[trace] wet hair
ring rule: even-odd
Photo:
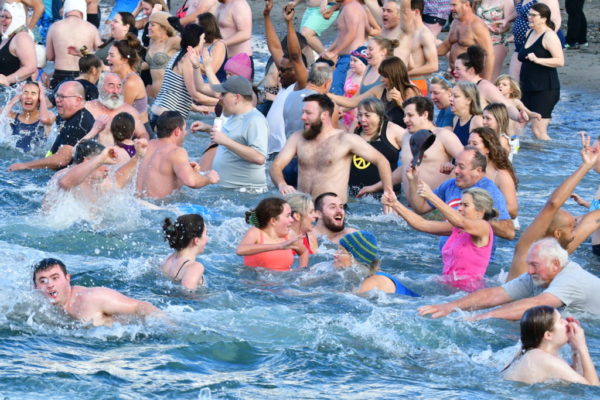
[[[305,193],[301,192],[295,192],[284,196],[285,202],[289,204],[292,211],[292,213],[298,213],[303,216],[307,215],[311,207],[314,207],[313,201],[311,196]]]
[[[222,39],[222,37],[218,23],[216,18],[211,12],[207,12],[201,14],[197,16],[198,25],[204,29],[205,39],[206,43],[212,43],[218,39]]]
[[[495,119],[498,126],[497,135],[505,134],[508,132],[509,124],[509,117],[507,108],[504,104],[500,103],[489,103],[484,109],[484,111],[488,111]]]
[[[169,9],[167,4],[162,0],[142,0],[142,1],[151,5],[152,6],[159,4],[162,6],[162,10],[168,12],[169,12]]]
[[[141,60],[139,56],[139,52],[142,48],[141,43],[134,34],[128,33],[124,40],[114,41],[113,47],[117,49],[121,57],[127,59],[127,62],[132,69],[136,69],[137,65]]]
[[[487,157],[489,161],[493,163],[498,170],[507,170],[511,176],[515,184],[515,189],[518,184],[518,180],[512,164],[509,159],[506,150],[501,146],[498,134],[488,127],[480,127],[472,130],[471,133],[477,134],[481,139],[485,147],[489,152]]]
[[[395,39],[393,40],[380,36],[377,36],[370,39],[375,42],[376,42],[379,47],[384,50],[386,50],[386,57],[394,56],[393,55],[394,49],[398,47],[399,45],[399,41]]]
[[[454,86],[459,88],[465,97],[470,100],[470,104],[469,113],[472,115],[481,115],[482,113],[479,92],[476,84],[471,82],[464,81],[460,81]]]
[[[380,135],[381,127],[386,119],[385,114],[385,108],[382,101],[374,97],[368,97],[361,100],[356,108],[357,110],[362,107],[365,111],[377,114],[379,120],[375,137],[371,140],[376,140]],[[358,134],[362,133],[363,129],[361,125],[358,123],[356,128],[355,133]]]
[[[467,51],[457,56],[457,59],[461,60],[466,68],[473,68],[476,74],[480,75],[485,66],[486,54],[485,50],[479,46],[475,45],[467,47]]]
[[[406,94],[409,88],[419,90],[416,86],[412,84],[408,76],[408,71],[406,66],[400,58],[393,56],[394,57],[389,57],[382,61],[379,67],[378,71],[381,76],[388,79],[391,87],[399,90],[403,98],[407,98]]]
[[[277,218],[283,211],[286,202],[284,199],[276,197],[269,197],[261,200],[255,209],[245,213],[245,219],[247,223],[255,226],[260,229],[266,228],[272,218]]]
[[[469,151],[473,153],[473,157],[471,161],[471,168],[474,169],[481,167],[484,173],[486,170],[487,164],[487,160],[485,155],[480,152],[477,148],[473,146],[468,145],[464,147],[463,151]]]
[[[101,69],[103,65],[101,59],[94,54],[87,54],[89,55],[82,56],[79,60],[79,69],[81,73],[86,73],[90,72],[92,68]]]
[[[463,191],[462,195],[468,194],[472,197],[475,209],[478,211],[483,211],[484,213],[483,219],[488,221],[499,216],[499,212],[493,207],[494,203],[493,199],[487,190],[480,188],[471,188]]]
[[[542,343],[545,333],[553,330],[554,324],[555,308],[545,305],[541,305],[530,308],[524,312],[520,320],[520,325],[521,347],[518,354],[514,358],[503,370],[504,371],[508,369],[513,363],[529,350],[538,348]]]
[[[322,62],[316,62],[310,67],[307,80],[308,82],[317,86],[322,86],[328,81],[332,81],[333,72],[332,68],[328,65]]]
[[[421,96],[415,96],[405,100],[402,105],[402,108],[405,109],[409,104],[414,104],[416,109],[417,114],[421,116],[426,112],[428,113],[428,120],[433,122],[434,114],[434,105],[431,99]]]
[[[508,74],[504,74],[499,76],[498,77],[494,82],[495,86],[498,86],[499,82],[503,80],[508,80],[511,91],[509,98],[514,99],[520,99],[522,95],[522,94],[519,83],[513,78],[509,75]]]
[[[332,117],[334,110],[334,102],[326,95],[317,93],[306,96],[303,100],[303,102],[308,102],[312,101],[317,102],[321,112],[327,112]]]
[[[334,197],[339,197],[336,193],[332,192],[326,192],[317,196],[314,201],[315,206],[315,210],[321,211],[322,213],[323,209],[324,198],[329,196]]]
[[[110,130],[116,143],[119,143],[127,139],[131,139],[133,135],[135,128],[135,119],[130,113],[126,112],[120,112],[114,116],[111,123]]]
[[[32,279],[35,286],[35,280],[37,273],[42,272],[48,270],[57,265],[58,265],[65,275],[68,275],[67,269],[64,263],[58,259],[52,258],[44,258],[32,266]]]
[[[546,25],[551,29],[554,31],[556,27],[554,23],[551,19],[551,9],[545,4],[541,3],[537,3],[530,8],[536,11],[540,14],[540,18],[545,18],[546,20]]]
[[[74,151],[73,158],[73,164],[80,164],[87,158],[100,154],[104,150],[105,146],[95,141],[91,140],[81,140],[76,146]]]
[[[163,234],[164,240],[168,242],[170,247],[178,251],[183,249],[189,246],[193,239],[201,237],[205,229],[205,223],[203,217],[198,214],[184,214],[186,215],[179,216],[173,224],[171,218],[165,218],[163,225]]]
[[[156,133],[158,138],[165,138],[170,137],[173,132],[176,128],[181,128],[185,126],[185,120],[178,111],[164,111],[158,118],[156,122]]]
[[[443,87],[446,91],[450,89],[455,85],[455,81],[453,76],[446,72],[440,72],[435,75],[429,81],[430,85],[434,84],[438,84]]]
[[[200,40],[200,36],[204,33],[204,29],[200,25],[191,23],[181,29],[180,34],[181,38],[180,45],[180,50],[177,54],[171,69],[174,69],[180,60],[185,56],[188,46],[195,47],[199,44]],[[169,23],[173,17],[169,17]],[[178,28],[174,26],[176,29]]]
[[[410,9],[413,10],[419,10],[421,15],[423,14],[424,8],[424,0],[410,0]]]

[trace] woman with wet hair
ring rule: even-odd
[[[531,384],[543,382],[550,380],[560,380],[575,383],[598,386],[600,383],[587,346],[583,329],[576,319],[568,317],[564,320],[555,308],[547,306],[537,306],[527,310],[523,315],[520,321],[521,339],[521,348],[518,354],[502,372],[505,379]],[[573,362],[570,366],[559,354],[561,348],[567,343],[571,346],[573,357]]]
[[[282,198],[271,197],[262,200],[254,210],[246,212],[246,222],[252,225],[241,240],[236,250],[236,255],[244,257],[244,265],[251,267],[259,267],[271,270],[282,271],[289,271],[294,261],[294,254],[299,254],[300,258],[299,263],[300,267],[306,267],[308,263],[308,251],[302,242],[302,236],[294,232],[291,228],[294,221],[290,205]]]
[[[161,270],[163,274],[170,278],[173,282],[181,284],[185,289],[194,290],[205,284],[204,273],[204,266],[200,263],[196,261],[197,256],[204,252],[208,239],[207,230],[202,216],[197,214],[186,214],[177,218],[175,222],[168,218],[164,220],[163,226],[164,238],[175,252],[167,257],[167,258],[161,265]]]

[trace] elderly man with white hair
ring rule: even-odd
[[[526,310],[534,306],[545,305],[557,308],[567,306],[572,311],[600,315],[600,279],[583,269],[576,263],[568,260],[568,254],[554,238],[544,238],[533,243],[527,255],[526,261],[528,266],[528,271],[517,278],[498,287],[482,289],[452,302],[434,305],[430,305],[419,308],[419,314],[424,315],[430,314],[435,318],[446,316],[457,309],[468,310],[477,310],[498,306],[502,306],[478,315],[474,319],[498,318],[513,320],[518,320]]]

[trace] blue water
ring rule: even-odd
[[[471,323],[458,314],[437,321],[415,315],[418,306],[455,299],[463,294],[437,282],[442,268],[435,237],[413,231],[397,218],[382,215],[379,204],[372,199],[350,202],[349,224],[376,233],[384,254],[383,269],[399,277],[404,284],[425,296],[419,299],[378,294],[363,297],[352,294],[362,278],[360,270],[334,271],[331,264],[334,247],[322,244],[307,271],[274,274],[245,269],[233,250],[247,228],[242,219],[243,212],[257,203],[261,197],[212,187],[199,190],[186,189],[168,201],[203,205],[215,211],[208,224],[210,242],[200,260],[205,266],[209,287],[188,295],[162,277],[158,271],[161,260],[170,253],[160,230],[163,217],[178,215],[175,207],[162,211],[141,210],[130,196],[103,199],[104,212],[93,212],[65,197],[62,206],[45,215],[39,212],[51,171],[5,172],[10,163],[31,158],[5,144],[0,149],[0,275],[0,397],[10,399],[209,399],[261,399],[265,398],[330,399],[415,399],[598,398],[600,390],[581,386],[554,384],[529,386],[500,380],[499,371],[517,351],[518,329],[517,323],[495,320]],[[597,133],[600,127],[600,105],[594,95],[564,89],[550,131],[554,141],[542,144],[526,136],[514,161],[519,177],[520,221],[526,227],[553,189],[579,165],[579,129]],[[52,307],[32,290],[30,265],[48,255],[65,261],[77,285],[111,287],[129,296],[151,302],[166,312],[168,319],[94,328],[82,327]],[[509,267],[514,243],[500,240],[496,258],[487,271],[488,285],[497,285]],[[600,330],[597,319],[581,317],[594,362],[600,363]],[[600,264],[586,242],[572,257],[594,274],[600,274]],[[208,142],[205,136],[189,134],[185,146],[194,160]],[[588,199],[594,195],[599,177],[592,171],[576,191]],[[585,211],[570,201],[565,208],[579,215]]]

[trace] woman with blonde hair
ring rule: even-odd
[[[308,251],[309,254],[313,254],[317,252],[318,244],[316,236],[312,231],[314,223],[316,219],[316,215],[313,201],[310,195],[300,192],[295,192],[284,196],[284,199],[289,205],[292,211],[293,222],[290,229],[297,234],[302,236],[302,242]]]
[[[480,103],[479,92],[477,87],[473,82],[460,81],[452,88],[451,105],[452,111],[455,115],[453,127],[453,131],[460,140],[463,145],[467,145],[468,139],[471,131],[476,128],[483,126],[482,113]]]

